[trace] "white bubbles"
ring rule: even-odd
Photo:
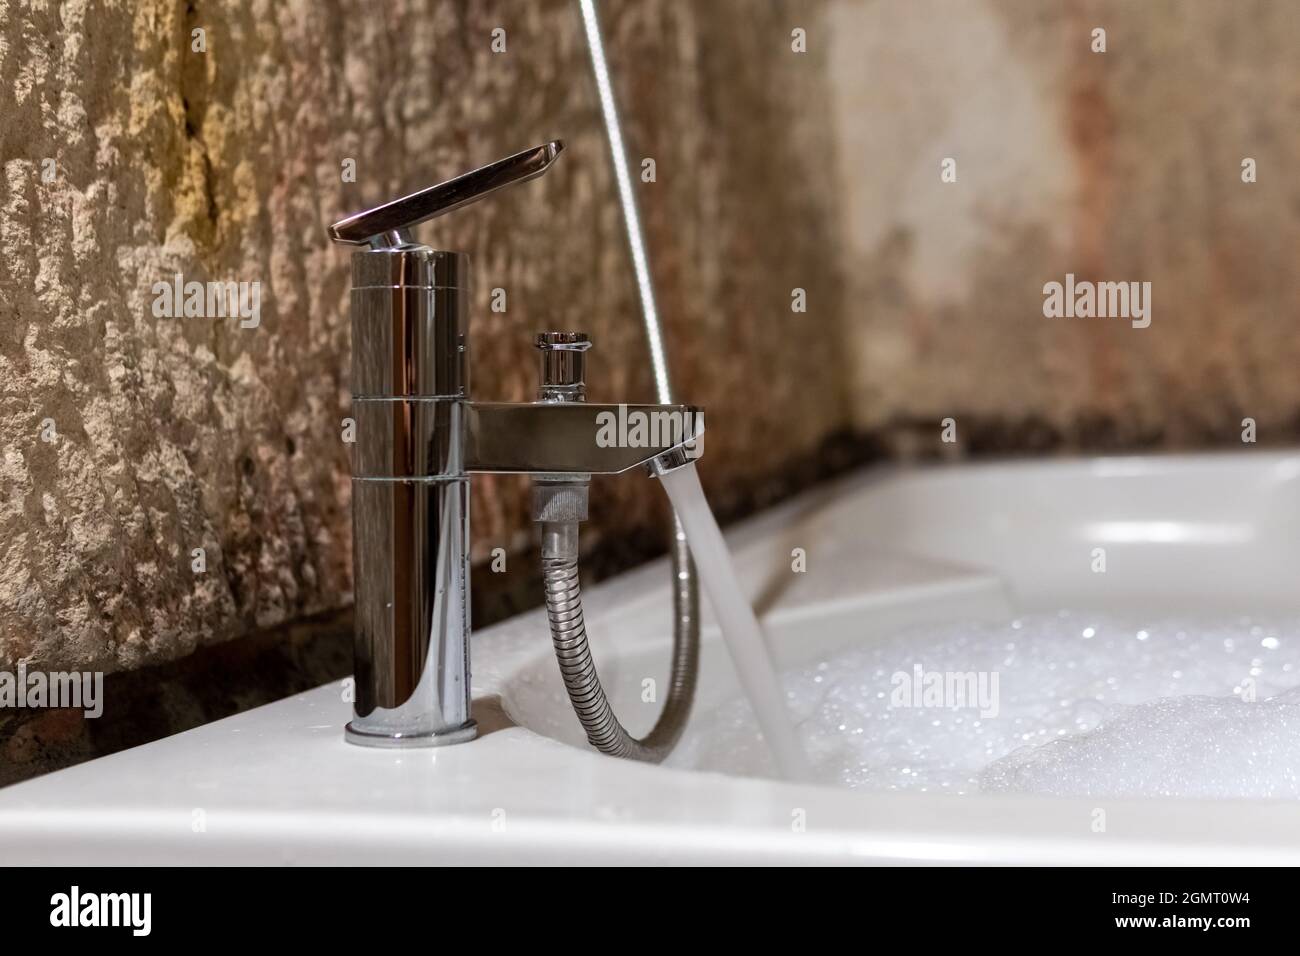
[[[1248,703],[1232,697],[1189,696],[1162,698],[1127,708],[1096,730],[1035,748],[1016,751],[988,767],[980,777],[981,790],[1117,797],[1270,798],[1300,798],[1300,742],[1300,688],[1260,702]]]
[[[967,624],[913,628],[846,650],[783,674],[792,712],[819,779],[857,789],[966,793],[987,790],[1097,796],[1300,797],[1300,617],[1140,617],[1064,610],[991,625]],[[771,774],[762,745],[753,739],[753,719],[742,700],[700,714],[673,763],[742,774]],[[919,666],[928,674],[998,676],[995,715],[947,698],[939,706],[899,704],[894,680]]]

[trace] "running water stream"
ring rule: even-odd
[[[731,558],[720,530],[703,493],[694,464],[690,464],[659,476],[685,531],[701,582],[718,619],[722,634],[739,678],[780,775],[787,780],[808,780],[811,776],[810,764],[794,731],[785,700],[785,693],[770,656],[765,637],[752,609],[740,587]]]

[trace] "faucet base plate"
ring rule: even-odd
[[[477,723],[471,719],[464,726],[448,731],[403,734],[376,733],[355,728],[351,722],[346,725],[344,737],[347,742],[355,745],[388,749],[444,746],[468,742],[477,736]]]

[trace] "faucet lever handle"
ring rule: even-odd
[[[331,225],[329,230],[330,238],[339,243],[387,248],[412,242],[408,229],[418,224],[445,214],[483,198],[503,187],[535,178],[547,170],[563,149],[563,141],[557,140],[520,152],[454,178],[350,216]]]

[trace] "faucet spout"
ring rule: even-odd
[[[468,472],[541,474],[618,474],[673,452],[690,458],[698,456],[704,428],[702,410],[696,406],[672,404],[603,404],[579,402],[503,403],[466,402],[465,468]]]

